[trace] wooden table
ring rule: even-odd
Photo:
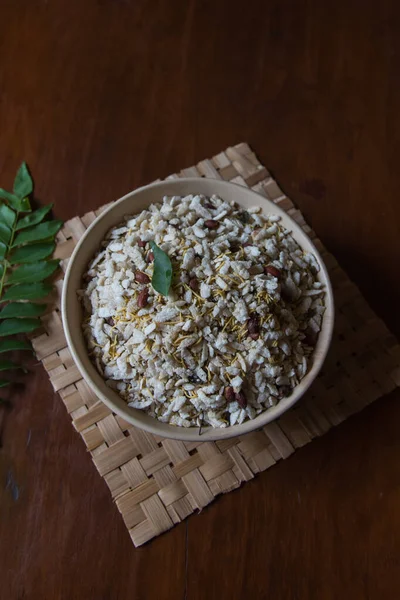
[[[400,261],[400,170],[398,166],[400,145],[400,6],[397,1],[261,0],[247,3],[175,0],[87,0],[83,2],[24,0],[0,3],[0,72],[0,185],[8,187],[22,158],[28,161],[36,180],[36,197],[42,202],[55,202],[55,216],[65,219],[95,208],[140,185],[190,165],[240,141],[248,141],[365,294],[370,303],[396,334],[400,334],[398,268]],[[279,465],[141,549],[135,550],[105,485],[97,473],[59,398],[54,394],[42,368],[36,367],[27,379],[26,389],[14,392],[14,409],[7,414],[0,457],[0,600],[248,599],[307,600],[394,600],[400,597],[400,393],[391,394]]]

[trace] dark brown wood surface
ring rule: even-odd
[[[331,250],[341,262],[391,329],[399,336],[400,191],[400,5],[396,0],[375,2],[364,0],[262,0],[249,2],[196,0],[4,0],[0,5],[0,185],[9,187],[18,164],[25,158],[35,176],[37,199],[55,203],[55,216],[66,219],[109,202],[137,186],[190,165],[240,141],[248,141]],[[237,491],[225,496],[198,515],[140,549],[134,548],[106,486],[97,473],[59,398],[54,394],[42,368],[37,366],[26,380],[27,386],[14,394],[14,407],[6,416],[0,460],[0,600],[226,600],[348,600],[395,600],[400,597],[400,393],[393,393]]]

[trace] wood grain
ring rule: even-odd
[[[36,177],[36,196],[43,202],[55,202],[56,216],[66,219],[95,208],[144,183],[171,173],[244,139],[253,146],[289,196],[299,204],[309,222],[360,287],[372,305],[396,334],[400,334],[398,277],[400,220],[398,153],[400,146],[399,108],[400,6],[393,0],[379,2],[296,0],[237,2],[185,1],[105,0],[4,1],[0,8],[0,174],[2,187],[9,186],[20,159],[26,159]],[[230,493],[200,515],[139,550],[134,550],[118,513],[43,371],[35,366],[25,389],[15,393],[14,408],[7,416],[0,459],[0,600],[29,599],[151,599],[277,598],[281,600],[394,599],[400,596],[400,551],[399,392],[391,394],[237,492]],[[109,514],[109,529],[99,532],[97,522]]]

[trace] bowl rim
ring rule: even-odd
[[[112,411],[134,426],[160,437],[184,441],[198,441],[201,429],[201,441],[215,441],[240,436],[260,429],[281,416],[302,398],[317,377],[327,356],[332,339],[335,316],[334,298],[330,278],[324,260],[313,242],[298,223],[285,211],[271,200],[251,189],[239,184],[223,180],[193,177],[159,181],[139,187],[116,200],[104,209],[89,226],[76,245],[69,260],[63,282],[61,304],[62,323],[68,347],[82,377],[97,397]],[[232,187],[239,188],[248,194],[257,196],[270,205],[273,213],[285,217],[293,226],[292,235],[296,241],[298,230],[306,238],[320,265],[326,291],[325,298],[326,309],[323,318],[324,339],[320,340],[320,334],[314,353],[318,347],[318,361],[314,362],[311,369],[295,388],[294,392],[274,406],[265,410],[254,419],[223,428],[213,428],[209,426],[202,428],[192,427],[188,428],[162,423],[148,414],[149,421],[142,422],[135,418],[135,412],[140,410],[127,406],[122,408],[115,405],[112,399],[103,392],[94,380],[82,360],[71,330],[68,315],[68,298],[71,293],[69,289],[75,262],[85,241],[98,224],[119,205],[146,190],[167,186],[195,184],[200,180],[228,189]],[[95,373],[105,384],[104,380],[91,363]],[[109,226],[108,230],[116,226],[118,222]],[[111,395],[117,393],[110,388]],[[159,425],[163,425],[161,433]],[[76,289],[72,292],[76,294]]]

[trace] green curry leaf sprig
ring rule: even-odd
[[[5,372],[16,369],[25,369],[8,358],[3,360],[1,355],[23,350],[31,350],[31,346],[27,340],[20,338],[20,334],[31,333],[42,325],[39,317],[47,310],[43,300],[53,289],[48,280],[58,268],[59,261],[51,258],[55,247],[55,236],[62,226],[62,221],[48,218],[52,205],[44,206],[36,210],[32,210],[29,198],[33,190],[33,182],[27,166],[23,161],[16,175],[12,193],[0,188],[0,371]],[[5,375],[0,381],[0,387],[8,386],[11,382]]]

